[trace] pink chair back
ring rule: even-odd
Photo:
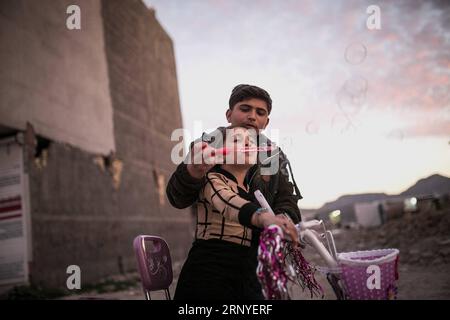
[[[160,237],[148,235],[139,235],[134,240],[133,244],[138,264],[138,267],[145,296],[147,300],[151,300],[150,293],[152,291],[165,290],[166,298],[170,300],[170,295],[169,288],[173,280],[172,262],[171,260],[170,251],[166,241]]]

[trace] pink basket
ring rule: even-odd
[[[399,249],[380,249],[378,250],[362,251],[343,253],[338,253],[338,259],[342,274],[342,279],[344,283],[346,294],[348,299],[361,300],[377,300],[396,299],[397,290],[396,281],[398,278],[398,265]]]

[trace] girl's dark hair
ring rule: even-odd
[[[248,99],[255,98],[260,99],[266,102],[268,109],[268,113],[270,114],[272,107],[272,101],[269,93],[265,90],[259,87],[253,85],[243,84],[239,84],[233,88],[229,101],[229,108],[232,109],[235,104]]]

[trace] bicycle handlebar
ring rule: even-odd
[[[299,232],[300,234],[300,238],[308,240],[309,244],[315,249],[316,249],[319,254],[328,266],[328,267],[332,268],[336,268],[338,265],[336,261],[323,244],[311,230],[307,229],[304,230]]]
[[[309,228],[320,226],[323,222],[316,220],[313,220],[305,222],[301,222],[295,225],[297,229],[299,236],[300,240],[306,239],[312,247],[318,251],[319,255],[323,258],[325,262],[330,268],[334,268],[338,266],[337,262],[323,244],[318,238]],[[254,192],[255,197],[259,203],[262,207],[268,209],[270,213],[274,214],[274,213],[264,196],[259,189]]]

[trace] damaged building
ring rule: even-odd
[[[47,287],[66,288],[67,268],[72,264],[80,267],[82,284],[93,283],[108,276],[136,270],[136,262],[132,245],[134,237],[140,234],[160,235],[168,241],[174,263],[183,262],[192,239],[193,229],[192,215],[187,210],[181,211],[171,207],[165,197],[165,186],[175,167],[170,155],[175,142],[170,140],[172,130],[182,127],[173,42],[155,17],[155,11],[139,0],[65,0],[53,1],[1,0],[0,5],[0,275],[0,287],[24,283],[38,284]],[[80,29],[67,28],[69,5],[77,5],[80,10]]]

